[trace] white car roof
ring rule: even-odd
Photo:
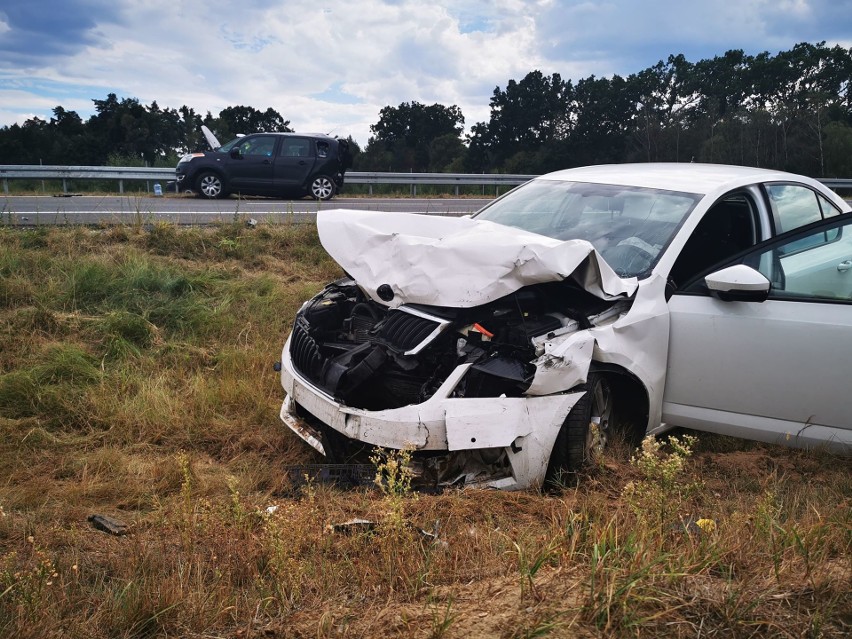
[[[544,175],[540,179],[568,180],[593,183],[622,185],[678,191],[699,194],[706,194],[720,189],[724,190],[758,182],[777,181],[791,181],[811,183],[809,179],[799,175],[780,171],[741,166],[693,163],[638,163],[634,164],[601,165],[562,170]]]

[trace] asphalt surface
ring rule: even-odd
[[[161,197],[132,195],[126,196],[75,196],[0,196],[0,224],[19,226],[78,224],[146,224],[162,221],[185,225],[217,223],[251,219],[273,222],[313,222],[319,210],[344,209],[409,212],[422,214],[458,216],[475,212],[490,200],[486,199],[450,198],[350,198],[340,197],[328,202],[263,198],[231,198],[220,200],[207,200],[188,195],[169,195]]]
[[[158,197],[148,195],[102,196],[78,195],[68,196],[0,196],[0,225],[23,226],[56,225],[149,224],[161,221],[183,225],[200,225],[253,220],[277,223],[312,223],[320,210],[347,209],[457,216],[474,213],[492,200],[476,198],[354,198],[338,197],[329,202],[318,202],[306,199],[294,200],[253,197],[207,200],[189,195],[169,195]]]

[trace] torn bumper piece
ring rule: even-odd
[[[330,436],[342,436],[347,443],[396,449],[411,448],[414,452],[414,472],[423,483],[437,486],[468,485],[508,489],[523,489],[542,484],[553,445],[566,416],[585,391],[536,397],[463,398],[450,396],[471,365],[459,365],[431,397],[421,403],[385,410],[367,410],[345,406],[301,377],[294,367],[290,357],[290,340],[283,349],[281,376],[282,385],[287,394],[280,413],[281,420],[302,439],[323,455],[330,456],[326,444]]]

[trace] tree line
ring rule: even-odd
[[[187,106],[161,109],[155,100],[147,107],[134,98],[119,99],[113,92],[103,100],[94,99],[95,113],[85,122],[77,113],[58,106],[53,109],[53,117],[48,121],[36,117],[27,120],[21,125],[4,126],[0,131],[0,164],[31,164],[99,166],[104,165],[133,166],[146,164],[150,166],[175,165],[180,154],[208,147],[200,128],[206,124],[226,141],[243,132],[268,131],[290,131],[289,122],[271,107],[262,112],[252,107],[240,106],[224,108],[215,119],[209,112],[203,117]]]
[[[713,162],[776,168],[821,177],[852,177],[852,49],[801,42],[785,52],[748,55],[739,49],[693,63],[680,54],[626,77],[587,77],[575,82],[535,70],[492,91],[489,121],[475,123],[465,136],[463,114],[459,106],[427,105],[414,101],[382,108],[363,152],[351,138],[355,170],[375,171],[536,173],[589,164],[644,161]],[[94,100],[95,114],[85,122],[75,112],[56,107],[49,122],[38,118],[0,129],[0,164],[120,164],[134,158],[151,165],[173,164],[180,153],[205,147],[199,126],[206,124],[224,141],[239,132],[290,130],[288,121],[272,108],[262,111],[246,106],[227,107],[214,118],[209,112],[203,117],[185,105],[176,110],[109,94],[105,100]]]

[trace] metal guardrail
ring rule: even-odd
[[[124,193],[124,180],[160,181],[164,183],[175,179],[175,170],[171,168],[71,166],[11,165],[0,165],[0,176],[3,181],[3,192],[9,194],[8,179],[61,179],[63,183],[63,192],[67,192],[67,180],[87,179],[118,180],[120,193]],[[455,186],[457,195],[459,186],[516,186],[536,177],[536,175],[508,174],[407,173],[396,172],[346,172],[346,184],[368,184],[372,195],[372,185],[409,185],[412,189],[412,195],[416,195],[417,185],[446,185]],[[852,179],[824,178],[819,180],[831,189],[852,189]]]
[[[119,180],[119,193],[124,193],[124,180],[137,180],[166,182],[174,180],[176,171],[172,168],[70,166],[25,165],[0,165],[0,176],[3,180],[3,192],[9,194],[8,179],[28,179],[32,180],[61,179],[63,183],[63,192],[67,192],[67,180],[84,179]],[[458,186],[517,186],[537,176],[533,175],[503,174],[402,173],[386,172],[350,172],[346,173],[346,184],[368,184],[372,195],[372,185],[410,185],[414,196],[418,185],[454,185],[458,194]]]
[[[369,194],[373,195],[372,186],[377,184],[400,185],[410,185],[412,197],[417,196],[417,185],[437,185],[454,186],[455,196],[459,196],[459,186],[492,186],[496,187],[505,186],[513,187],[524,183],[538,176],[535,175],[507,174],[467,174],[431,173],[353,172],[347,172],[345,179],[347,184],[369,184]]]
[[[175,173],[174,169],[141,167],[114,167],[80,166],[24,165],[0,165],[0,176],[3,180],[3,190],[5,194],[9,194],[8,179],[61,179],[63,184],[63,192],[67,193],[67,179],[97,179],[118,180],[120,193],[124,192],[124,180],[161,180],[166,181],[174,178]]]
[[[815,178],[819,181],[828,187],[833,190],[840,189],[852,189],[852,179],[842,178]]]
[[[441,173],[408,173],[374,172],[346,172],[346,183],[367,184],[447,185],[482,185],[501,186],[505,185],[516,186],[537,177],[536,175],[509,174],[463,174]]]

